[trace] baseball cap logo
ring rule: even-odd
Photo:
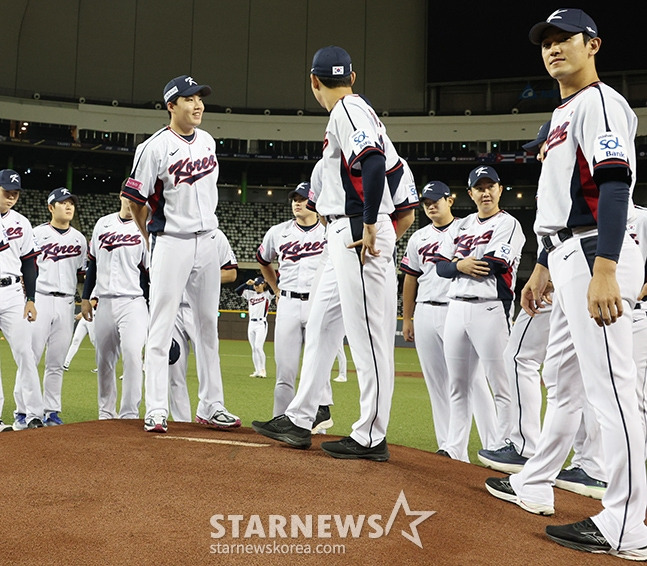
[[[185,80],[189,86],[196,85],[197,85],[197,83],[193,78],[189,76],[190,77],[186,77]]]
[[[13,183],[19,184],[20,183],[20,179],[18,174],[11,174],[10,177],[10,182]]]
[[[546,22],[552,22],[552,20],[557,19],[562,19],[562,18],[561,14],[567,12],[567,10],[559,10],[559,9],[554,12],[547,18]]]
[[[479,176],[488,172],[487,168],[485,167],[479,167],[475,172],[475,176]]]
[[[66,195],[70,194],[70,191],[66,188],[62,188],[61,191],[62,194]]]

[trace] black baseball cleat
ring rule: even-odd
[[[331,417],[329,406],[319,406],[317,412],[315,419],[312,426],[312,434],[325,433],[327,429],[331,428],[334,423]]]
[[[383,462],[388,460],[390,456],[387,445],[386,438],[377,445],[373,447],[364,447],[350,437],[345,437],[337,441],[322,442],[321,446],[322,450],[332,457],[342,459],[365,459]]]
[[[449,453],[443,449],[440,449],[436,451],[435,454],[452,459]]]
[[[33,418],[28,422],[27,427],[29,429],[38,428],[42,428],[45,426],[44,425],[41,419],[37,418]]]
[[[305,428],[296,426],[286,415],[280,415],[268,421],[252,421],[252,428],[258,433],[262,435],[288,444],[296,448],[305,449],[311,447],[311,431]]]

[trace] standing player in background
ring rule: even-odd
[[[468,461],[467,445],[472,421],[470,407],[472,388],[481,362],[494,397],[497,413],[497,446],[504,446],[512,425],[510,388],[502,355],[508,341],[511,310],[513,304],[516,275],[525,239],[520,223],[498,206],[503,188],[497,173],[491,166],[478,166],[470,172],[468,180],[468,194],[475,203],[478,211],[461,220],[455,239],[445,238],[438,250],[436,271],[439,276],[452,279],[448,293],[450,299],[444,333],[444,347],[449,379],[450,399],[450,412],[447,443],[445,449],[452,458]]]
[[[38,372],[31,344],[32,323],[36,320],[35,294],[37,274],[37,256],[39,252],[34,240],[32,227],[27,218],[12,209],[18,200],[22,188],[19,173],[10,169],[0,170],[0,328],[11,349],[17,368],[14,396],[16,404],[13,429],[18,430],[43,427],[43,402]],[[0,417],[4,400],[4,395],[0,383]],[[9,425],[4,424],[0,418],[0,432],[10,430]]]
[[[220,295],[220,267],[215,230],[219,224],[215,213],[218,203],[216,143],[209,133],[199,128],[204,110],[203,96],[211,94],[210,86],[198,84],[191,76],[181,75],[169,81],[162,92],[171,122],[137,147],[132,171],[124,189],[124,195],[131,200],[135,220],[147,242],[151,234],[150,312],[146,359],[146,412],[144,425],[145,431],[163,433],[167,431],[169,376],[169,352],[174,324],[184,291],[193,313],[196,331],[194,343],[198,378],[204,394],[197,407],[196,422],[219,429],[240,427],[240,419],[226,410],[224,403],[222,380],[218,365],[213,363],[219,356],[218,322],[219,304],[212,297]]]
[[[184,293],[182,299],[174,327],[172,344],[169,354],[169,375],[170,409],[173,420],[177,422],[191,422],[191,407],[186,378],[190,343],[195,344],[195,330],[194,317]],[[219,228],[215,232],[219,248],[219,255],[221,266],[221,284],[232,283],[236,280],[238,263],[234,253],[226,236]],[[221,296],[215,296],[211,299],[219,303]],[[212,361],[220,367],[220,358]],[[202,398],[203,392],[199,388],[198,399]]]
[[[267,376],[266,369],[266,356],[264,350],[264,345],[268,330],[267,315],[272,298],[272,294],[268,289],[268,285],[262,277],[258,277],[254,280],[250,279],[238,287],[234,290],[248,302],[248,338],[252,351],[252,358],[254,367],[254,371],[249,377],[254,377],[264,378]]]
[[[405,275],[403,287],[403,324],[402,331],[404,339],[415,344],[431,402],[434,426],[439,454],[446,455],[445,445],[448,437],[449,415],[449,386],[444,351],[444,331],[448,307],[449,280],[441,278],[436,274],[434,256],[445,238],[454,239],[458,234],[459,220],[454,218],[451,209],[454,200],[447,185],[439,181],[432,181],[423,188],[421,202],[425,213],[432,222],[411,235],[400,267]],[[483,445],[488,447],[496,438],[496,408],[484,374],[481,370],[476,376],[473,386],[473,405],[475,419]]]
[[[88,257],[88,267],[82,295],[82,312],[85,320],[92,320],[96,315],[95,328],[99,419],[139,419],[139,406],[141,401],[143,376],[142,367],[142,354],[146,341],[148,278],[148,254],[143,238],[133,220],[128,200],[120,194],[120,210],[99,219],[94,227]],[[117,413],[116,365],[121,351],[123,359],[123,377],[120,409]],[[98,302],[95,316],[90,301],[91,296],[97,296]]]
[[[553,112],[539,183],[535,231],[542,239],[544,251],[522,292],[521,305],[533,316],[543,305],[549,279],[554,286],[550,333],[561,332],[568,341],[565,359],[574,358],[580,373],[557,368],[557,396],[560,405],[568,405],[570,401],[585,398],[593,407],[599,422],[608,486],[602,501],[603,510],[594,516],[572,524],[546,527],[546,534],[557,543],[578,550],[609,554],[632,560],[647,560],[647,527],[644,520],[647,501],[644,443],[636,392],[636,369],[632,357],[632,314],[644,280],[644,262],[639,249],[627,231],[627,219],[633,215],[632,192],[635,181],[636,158],[634,144],[638,120],[623,96],[599,80],[594,59],[602,44],[595,23],[583,10],[560,8],[530,30],[530,42],[539,45],[546,71],[559,83],[562,104]],[[564,462],[579,422],[564,411],[555,413],[551,427],[543,426],[538,450],[524,467],[517,482],[512,475],[507,487],[495,485],[495,496],[514,502],[553,503],[550,480],[537,484],[528,471],[532,460]]]
[[[306,207],[310,190],[310,182],[303,182],[288,194],[294,219],[275,225],[268,230],[256,255],[262,274],[277,298],[274,346],[276,369],[276,383],[274,393],[273,417],[283,414],[294,397],[296,380],[298,373],[305,330],[310,308],[310,294],[313,281],[325,247],[325,227],[319,222],[317,214]],[[278,263],[278,281],[275,269],[271,264],[275,259]]]
[[[338,364],[338,375],[332,381],[339,382],[347,382],[347,371],[348,373],[346,354],[344,345],[344,341],[342,340],[336,359]]]
[[[71,342],[65,358],[63,369],[68,372],[70,364],[76,354],[84,338],[87,335],[93,347],[95,346],[94,320],[86,320],[81,311],[74,317],[77,322]],[[90,301],[93,311],[96,311],[97,303],[96,297],[92,297]]]
[[[32,328],[32,347],[37,365],[46,349],[43,382],[44,422],[46,426],[60,425],[64,423],[59,415],[61,411],[61,399],[65,353],[73,335],[75,302],[78,281],[85,273],[87,257],[87,242],[85,236],[70,225],[80,200],[66,188],[59,188],[50,192],[47,203],[51,218],[50,222],[34,228],[34,236],[40,251],[38,258],[38,277],[36,283],[36,296],[38,307],[38,316]]]
[[[320,445],[326,453],[336,458],[387,461],[389,456],[386,438],[394,380],[394,335],[391,331],[397,317],[394,255],[397,232],[389,215],[396,210],[387,177],[390,173],[399,179],[404,174],[404,167],[386,133],[386,129],[363,98],[354,94],[352,88],[355,78],[350,57],[344,49],[332,45],[318,50],[314,57],[310,78],[314,97],[330,114],[324,141],[321,194],[317,198],[317,211],[328,222],[327,237],[328,259],[319,278],[306,333],[306,347],[299,388],[286,413],[266,422],[253,421],[252,426],[257,432],[300,448],[311,446],[311,429],[317,412],[320,393],[330,374],[321,372],[320,367],[331,368],[345,330],[357,372],[360,394],[360,418],[354,423],[352,433],[338,441],[325,442]],[[323,327],[315,334],[324,340],[310,351],[308,346],[313,344],[308,336],[311,327],[322,323],[335,326],[338,330],[334,333]],[[413,218],[413,212],[397,224],[405,232]],[[332,314],[325,314],[325,309],[338,306]],[[394,189],[401,184],[395,179]],[[344,330],[338,328],[342,319]]]

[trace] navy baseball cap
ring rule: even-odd
[[[422,189],[421,199],[428,199],[433,201],[437,201],[444,197],[450,196],[451,192],[449,187],[445,183],[438,181],[431,181]]]
[[[264,278],[259,276],[254,281],[254,285],[260,285],[264,283],[266,283],[265,282]]]
[[[352,71],[352,64],[350,56],[343,48],[336,46],[328,46],[318,50],[314,55],[312,64],[311,73],[319,77],[328,78],[342,78],[350,75]]]
[[[549,133],[550,127],[550,120],[541,126],[538,132],[536,139],[527,143],[522,145],[522,148],[527,151],[535,154],[539,152],[540,147],[547,139]]]
[[[79,200],[77,196],[71,193],[67,188],[62,187],[52,190],[48,196],[47,201],[47,205],[52,204],[56,202],[62,202],[69,199],[72,199],[75,205],[79,205]]]
[[[529,33],[529,38],[532,43],[536,45],[540,45],[545,30],[551,27],[555,27],[568,32],[577,33],[585,33],[591,37],[598,37],[597,26],[591,17],[582,10],[569,8],[555,10],[545,21],[538,23],[532,27]]]
[[[20,175],[15,171],[11,169],[5,169],[0,171],[0,186],[8,191],[22,190]]]
[[[163,91],[164,102],[166,103],[175,101],[179,96],[186,97],[198,93],[204,96],[211,94],[212,90],[210,86],[206,85],[200,85],[191,77],[187,75],[181,75],[168,82]]]
[[[293,190],[288,193],[288,201],[291,201],[296,194],[306,199],[310,198],[309,197],[310,189],[311,188],[310,183],[306,181],[301,183]]]
[[[499,183],[500,181],[499,177],[496,171],[492,167],[488,166],[480,166],[473,169],[470,173],[468,179],[468,188],[474,187],[480,179],[484,178],[488,178],[494,182]]]

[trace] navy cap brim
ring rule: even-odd
[[[581,27],[568,24],[562,24],[558,25],[553,23],[541,22],[532,27],[529,33],[530,42],[536,45],[540,45],[545,31],[550,28],[554,28],[571,33],[584,33]]]

